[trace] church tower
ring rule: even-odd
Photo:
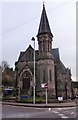
[[[39,27],[37,37],[39,49],[38,64],[37,73],[38,79],[37,84],[38,82],[38,87],[40,86],[41,88],[41,84],[44,83],[48,83],[48,96],[53,97],[55,96],[55,84],[54,69],[54,62],[52,54],[52,47],[53,33],[52,35],[48,20],[45,8],[45,6],[43,3],[43,8],[41,18]],[[44,94],[44,92],[41,93]],[[43,89],[42,91],[44,91]]]
[[[39,57],[42,58],[42,57],[51,58],[52,57],[51,53],[52,47],[52,43],[53,33],[52,35],[51,31],[48,20],[45,8],[45,6],[43,3],[43,8],[40,22],[38,33],[37,35],[39,48]]]

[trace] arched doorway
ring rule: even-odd
[[[32,78],[31,74],[27,71],[25,71],[24,73],[23,71],[22,78],[22,91],[26,93],[27,95],[30,88],[30,82],[32,79]]]

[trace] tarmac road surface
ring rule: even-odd
[[[34,108],[30,107],[16,106],[6,105],[2,105],[2,118],[76,118],[77,108],[75,107],[71,107],[57,108]]]

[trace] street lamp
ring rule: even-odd
[[[31,40],[34,41],[34,75],[33,88],[33,104],[35,104],[35,38],[33,36]]]

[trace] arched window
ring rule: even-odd
[[[50,69],[49,72],[50,82],[52,79],[52,74]]]
[[[43,52],[45,52],[45,41],[43,39]]]
[[[34,57],[33,52],[32,54],[32,60]]]
[[[49,45],[50,45],[48,40],[48,53],[49,51]]]
[[[41,53],[42,51],[42,41],[40,41],[39,44],[39,49]]]
[[[46,82],[45,77],[45,70],[43,70],[43,82],[45,83]]]

